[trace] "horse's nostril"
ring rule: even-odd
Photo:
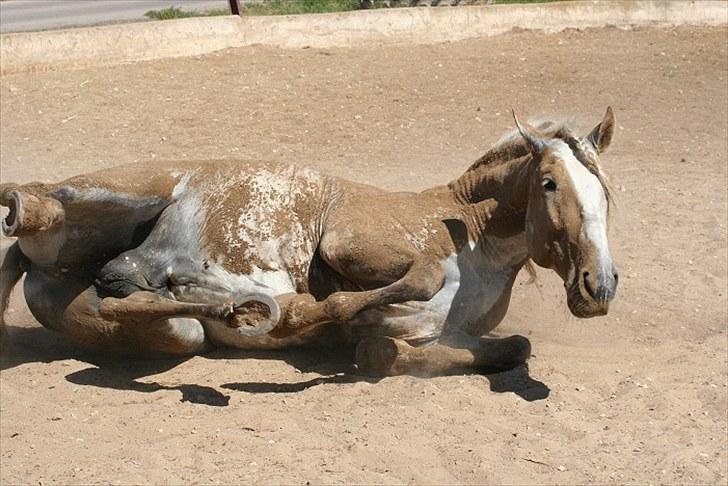
[[[584,285],[587,291],[591,297],[596,298],[596,289],[592,288],[592,287],[589,280],[590,273],[588,272],[584,272],[583,275],[583,279]]]
[[[614,278],[615,286],[618,282],[619,278],[619,275],[616,271],[613,276]]]

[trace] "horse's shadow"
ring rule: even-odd
[[[490,390],[497,393],[505,393],[512,392],[527,401],[543,400],[549,396],[550,390],[546,384],[530,377],[527,365],[521,365],[507,370],[497,369],[488,369],[474,370],[466,369],[453,373],[461,376],[478,374],[487,378],[490,384]],[[270,383],[250,382],[230,383],[222,384],[220,387],[249,393],[288,393],[299,392],[311,387],[323,384],[342,383],[353,383],[361,381],[376,383],[384,378],[378,377],[373,377],[357,374],[355,370],[352,374],[340,373],[335,375],[322,377],[302,382],[292,383]]]
[[[228,406],[231,396],[213,387],[195,384],[166,385],[139,379],[168,371],[190,358],[150,359],[112,356],[90,351],[85,351],[56,334],[41,327],[8,327],[10,344],[0,355],[0,370],[6,370],[27,363],[39,362],[46,363],[69,359],[73,359],[87,363],[93,366],[66,375],[67,381],[80,385],[147,393],[163,390],[178,390],[181,394],[180,401],[211,406]],[[227,349],[217,350],[203,355],[207,359],[270,359],[283,361],[304,373],[315,373],[321,376],[303,381],[290,383],[260,382],[251,381],[220,384],[223,390],[253,394],[296,393],[323,384],[345,384],[363,381],[375,383],[383,378],[361,375],[353,363],[353,348],[300,348],[282,351],[247,351]],[[527,401],[546,399],[550,392],[548,386],[530,376],[526,364],[507,370],[463,370],[457,374],[480,374],[488,379],[491,391],[498,393],[513,393]]]

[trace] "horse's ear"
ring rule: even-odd
[[[592,145],[598,153],[604,152],[610,145],[614,131],[615,123],[615,118],[611,107],[608,107],[605,115],[603,119],[590,133],[587,138],[587,139]]]
[[[513,117],[516,125],[520,133],[526,142],[531,153],[537,153],[543,150],[545,143],[543,139],[536,129],[527,123],[522,125],[519,121],[514,111],[512,111]]]

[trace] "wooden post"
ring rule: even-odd
[[[229,0],[230,7],[231,13],[232,15],[236,15],[240,16],[242,15],[241,13],[240,0]]]

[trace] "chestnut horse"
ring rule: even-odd
[[[607,216],[610,196],[598,156],[609,146],[615,125],[611,108],[603,119],[585,138],[578,137],[567,124],[547,121],[534,125],[519,124],[455,181],[420,192],[389,192],[291,165],[239,161],[187,162],[123,166],[80,176],[58,183],[4,184],[0,189],[0,202],[10,210],[1,227],[6,235],[18,238],[5,255],[0,274],[0,317],[4,314],[11,290],[25,272],[25,294],[29,309],[41,324],[85,345],[123,354],[195,354],[219,346],[253,349],[271,349],[335,339],[357,344],[356,362],[364,372],[379,374],[435,374],[462,367],[515,366],[530,356],[530,342],[521,336],[496,339],[482,337],[502,322],[517,273],[532,262],[555,271],[563,280],[570,312],[581,318],[606,314],[617,287],[617,274],[607,244]]]

